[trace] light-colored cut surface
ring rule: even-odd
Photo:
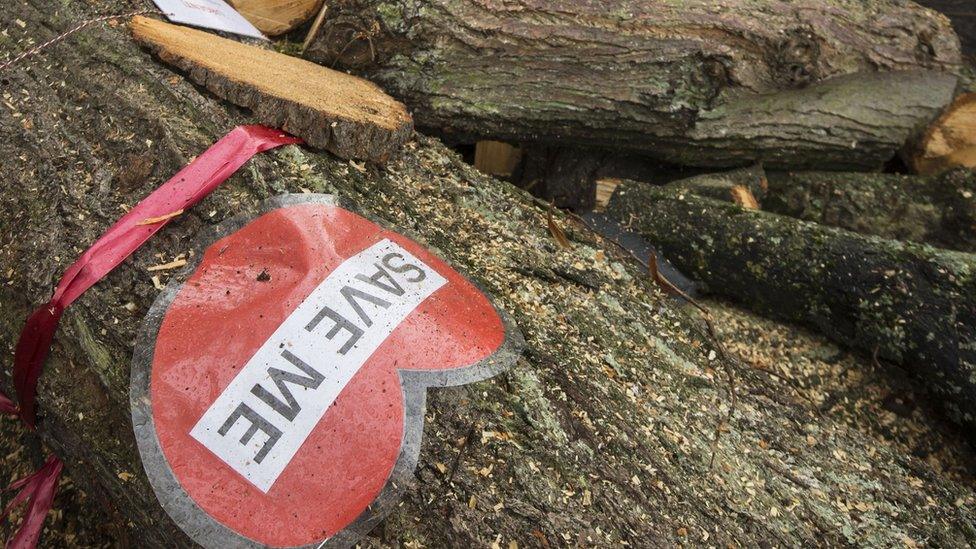
[[[227,0],[231,5],[262,32],[269,36],[277,36],[293,30],[307,21],[315,14],[323,3],[323,0]]]
[[[136,16],[130,26],[136,41],[148,47],[164,61],[186,71],[190,78],[226,100],[251,109],[262,122],[301,137],[312,146],[326,149],[344,158],[357,158],[382,161],[407,141],[412,134],[413,122],[405,107],[368,81],[293,57],[226,39],[202,31]]]
[[[624,181],[617,178],[603,178],[596,181],[596,189],[595,210],[599,212],[605,211],[606,207],[609,203],[612,196],[617,187]]]
[[[495,141],[480,141],[476,144],[475,155],[475,167],[484,173],[501,176],[511,176],[521,158],[521,150],[507,143]]]
[[[920,141],[911,160],[916,171],[923,175],[933,175],[957,167],[976,168],[976,94],[970,93],[960,96],[926,132]]]
[[[736,185],[731,188],[732,201],[746,209],[760,209],[759,203],[748,186],[742,185]]]

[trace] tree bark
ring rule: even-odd
[[[728,414],[728,389],[703,329],[652,286],[643,271],[594,235],[558,216],[574,245],[570,251],[558,248],[546,228],[546,208],[518,189],[478,173],[438,142],[420,135],[383,168],[371,164],[362,172],[330,154],[292,146],[257,158],[197,207],[180,217],[66,311],[39,388],[40,436],[62,457],[76,482],[95,498],[140,548],[191,545],[161,509],[144,474],[132,432],[129,410],[129,363],[139,324],[157,293],[145,268],[186,251],[195,234],[209,225],[253,208],[272,194],[306,190],[335,193],[419,235],[421,241],[466,270],[515,318],[527,340],[527,351],[511,371],[477,385],[431,391],[417,482],[368,542],[375,545],[480,546],[517,541],[520,546],[671,545],[682,542],[732,545],[899,544],[912,540],[952,547],[976,543],[972,519],[976,498],[970,485],[941,476],[922,460],[899,452],[837,419],[812,414],[775,379],[746,369],[737,372],[738,405],[717,446],[716,467],[709,469],[715,426]],[[0,125],[0,275],[0,343],[10,351],[29,310],[46,300],[61,271],[124,211],[235,125],[250,121],[236,108],[207,95],[138,48],[121,26],[94,26],[3,74]],[[27,0],[7,7],[0,17],[12,42],[47,40],[93,13],[86,3],[70,3],[56,9],[43,0]],[[99,10],[127,11],[129,3],[100,2]],[[456,464],[452,478],[440,473],[437,464]]]
[[[914,372],[944,404],[951,417],[973,429],[976,418],[976,256],[863,235],[745,208],[692,194],[681,189],[630,184],[618,189],[607,212],[629,225],[661,250],[678,268],[707,284],[711,290],[769,315],[810,325],[834,340],[903,365]]]
[[[376,0],[336,1],[305,55],[324,64],[349,68],[375,81],[413,108],[420,127],[442,129],[450,135],[489,136],[499,140],[635,150],[683,165],[718,167],[747,165],[761,159],[771,167],[879,167],[922,125],[929,123],[951,99],[957,79],[944,73],[880,74],[876,71],[955,71],[960,65],[959,43],[946,18],[913,3],[894,0],[804,0],[800,2],[727,0],[718,6],[712,1],[615,0],[611,2],[526,1],[513,4],[478,0],[422,0],[392,4]]]
[[[960,169],[935,177],[923,177],[888,174],[841,173],[825,172],[767,172],[768,193],[762,203],[764,210],[826,225],[890,239],[912,241],[965,252],[976,252],[976,174],[971,170]]]
[[[133,37],[161,59],[187,73],[191,79],[223,99],[253,110],[256,118],[265,124],[281,128],[301,138],[311,146],[329,151],[343,158],[359,158],[382,162],[402,146],[413,134],[413,121],[403,105],[387,95],[374,84],[338,71],[323,68],[303,60],[215,36],[211,33],[138,16],[130,24]]]
[[[919,4],[936,10],[948,16],[960,37],[963,51],[968,54],[976,53],[976,13],[970,0],[918,0]]]

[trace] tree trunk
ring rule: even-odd
[[[450,261],[466,269],[514,317],[528,341],[524,355],[511,371],[476,385],[431,391],[417,482],[369,541],[396,545],[479,546],[517,541],[520,546],[671,545],[681,542],[751,546],[769,542],[790,545],[863,543],[888,546],[915,541],[950,547],[976,543],[972,519],[976,498],[971,487],[941,475],[920,459],[898,452],[836,418],[813,415],[775,379],[746,369],[737,372],[738,405],[718,444],[715,468],[709,468],[715,426],[728,414],[728,390],[712,344],[699,325],[654,288],[640,269],[590,232],[557,215],[572,241],[572,250],[560,250],[546,229],[546,209],[522,191],[476,172],[438,142],[419,135],[384,168],[368,164],[364,173],[327,153],[293,147],[259,156],[205,201],[170,225],[67,310],[39,388],[40,435],[64,460],[75,481],[101,503],[140,548],[190,546],[159,505],[143,471],[133,435],[129,411],[129,366],[139,324],[157,294],[145,268],[186,251],[195,234],[213,223],[254,208],[269,195],[307,190],[340,194],[374,214],[408,228]],[[249,121],[236,108],[207,95],[138,48],[122,25],[93,27],[4,73],[0,123],[0,202],[1,344],[10,350],[30,309],[45,301],[62,270],[124,211],[235,125]],[[86,3],[68,3],[55,10],[43,0],[28,0],[8,6],[0,17],[12,43],[45,41],[93,13]],[[129,3],[101,2],[98,9],[123,13]],[[458,464],[450,479],[438,464]]]
[[[712,291],[776,317],[807,324],[841,343],[901,364],[916,374],[945,405],[952,418],[973,428],[976,418],[976,256],[858,234],[754,210],[746,210],[732,204],[690,194],[679,188],[655,187],[634,183],[619,188],[608,208],[608,213],[626,223],[660,249],[678,268],[707,284]]]
[[[611,2],[531,1],[514,4],[473,0],[424,0],[394,3],[371,0],[347,0],[330,4],[329,15],[305,55],[324,64],[351,69],[377,82],[413,109],[420,127],[442,129],[450,135],[487,136],[506,141],[590,146],[640,151],[677,164],[714,167],[747,165],[759,159],[774,167],[879,167],[921,126],[931,121],[952,98],[957,79],[941,73],[880,74],[876,71],[956,70],[960,63],[959,43],[946,18],[913,3],[896,0],[803,0],[799,2],[730,0],[717,7],[712,1],[615,0]]]
[[[969,54],[976,53],[976,13],[970,0],[918,0],[919,4],[936,10],[948,16],[960,37],[964,53]]]
[[[825,172],[771,172],[767,173],[768,193],[762,203],[764,210],[826,225],[891,239],[927,243],[940,247],[968,252],[976,252],[976,173],[966,169],[960,169],[935,177],[923,177],[888,174],[841,173]]]

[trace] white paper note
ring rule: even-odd
[[[152,0],[166,16],[172,22],[222,31],[245,36],[267,40],[264,35],[236,10],[222,0]]]

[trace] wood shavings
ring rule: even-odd
[[[153,266],[147,268],[148,271],[152,272],[170,270],[182,267],[186,265],[187,261],[184,259],[176,259],[176,260],[166,263]]]
[[[151,225],[163,222],[178,216],[184,213],[183,209],[178,210],[161,216],[155,217],[146,218],[136,223],[137,226]]]

